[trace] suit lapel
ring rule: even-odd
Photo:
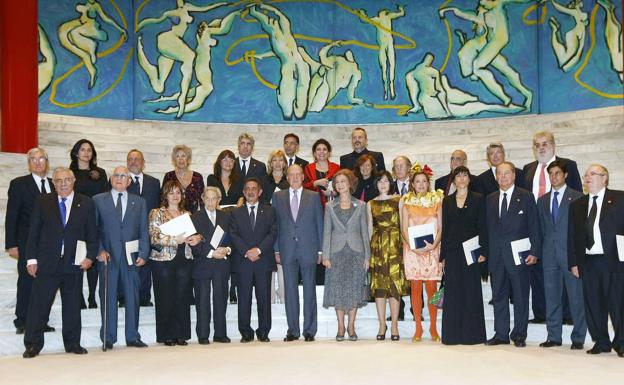
[[[528,171],[526,180],[532,185],[533,180],[534,178],[538,163],[539,162],[535,161],[531,163]]]
[[[33,196],[37,196],[41,194],[39,187],[36,183],[31,173],[29,176],[28,174],[28,179],[27,188]],[[51,182],[50,185],[52,185]]]
[[[599,223],[602,224],[602,222],[605,217],[612,206],[616,203],[615,201],[615,197],[611,194],[611,190],[607,189],[606,188],[605,193],[603,199],[600,216],[600,220]]]
[[[132,197],[130,193],[128,193],[127,196],[127,203],[125,213],[123,213],[122,223],[125,223],[127,218],[129,218],[132,214],[133,216],[133,211],[135,208],[135,201]]]
[[[77,194],[74,194],[74,198],[72,202],[71,209],[69,213],[69,217],[67,218],[66,227],[67,227],[71,224],[72,220],[77,212],[81,206],[81,201]],[[60,214],[60,210],[59,208],[59,212]]]
[[[52,210],[55,214],[60,225],[62,228],[62,221],[60,213],[60,205],[58,199],[58,195],[55,193],[50,196],[53,197],[49,200],[49,204],[52,205]]]

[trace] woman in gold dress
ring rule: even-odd
[[[401,200],[400,219],[403,238],[403,254],[406,278],[411,282],[411,298],[416,328],[412,341],[419,342],[423,335],[421,316],[423,306],[422,297],[423,284],[427,293],[428,301],[435,294],[438,284],[442,277],[443,267],[439,260],[439,246],[441,237],[442,219],[441,211],[444,194],[443,190],[431,191],[430,179],[433,175],[431,170],[426,164],[423,168],[417,163],[412,167],[410,181],[410,191]],[[428,223],[434,223],[436,231],[433,244],[425,241],[425,246],[417,249],[411,249],[408,234],[408,227],[422,225]],[[428,305],[430,320],[429,332],[434,343],[440,341],[436,323],[437,319],[437,308],[433,305]]]
[[[376,178],[375,185],[379,192],[379,195],[367,203],[369,235],[371,233],[371,258],[370,262],[371,284],[371,293],[375,298],[379,323],[379,331],[376,340],[385,340],[387,328],[386,321],[386,303],[388,298],[390,303],[391,323],[391,338],[394,342],[399,340],[398,323],[400,297],[407,294],[407,288],[402,261],[402,253],[401,236],[399,220],[399,206],[400,196],[395,194],[395,185],[389,172],[384,171]]]

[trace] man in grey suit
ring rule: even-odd
[[[100,242],[100,249],[98,257],[100,278],[100,282],[105,282],[106,269],[108,269],[108,284],[107,305],[101,307],[102,325],[100,336],[109,350],[117,340],[117,296],[118,284],[123,288],[125,301],[125,336],[127,346],[140,347],[148,346],[141,341],[138,331],[139,307],[139,287],[140,281],[137,267],[143,266],[148,257],[150,248],[147,219],[146,204],[144,199],[136,195],[128,193],[127,189],[131,182],[128,169],[124,166],[119,166],[114,169],[111,179],[111,191],[94,196]],[[99,292],[101,303],[104,303],[106,285],[101,284]],[[104,325],[106,321],[107,335],[104,337]],[[108,266],[103,266],[106,260]],[[108,314],[104,314],[107,307]]]
[[[567,291],[574,326],[571,336],[573,350],[582,350],[587,331],[587,327],[584,310],[582,282],[580,278],[575,277],[568,269],[568,228],[569,208],[571,203],[583,195],[565,184],[568,174],[567,163],[556,160],[548,165],[547,170],[552,188],[552,190],[539,198],[537,203],[538,215],[541,230],[542,258],[545,289],[546,311],[546,319],[548,335],[546,341],[539,345],[543,347],[562,346],[562,324],[563,320],[562,303],[562,293],[564,285]]]
[[[287,335],[283,340],[289,342],[300,338],[299,315],[299,308],[298,275],[301,274],[303,284],[304,304],[304,324],[303,333],[305,340],[309,342],[313,341],[317,330],[317,307],[315,282],[316,266],[320,262],[322,254],[323,218],[323,211],[318,194],[302,188],[304,177],[303,169],[298,164],[294,164],[287,169],[287,179],[291,188],[275,192],[273,199],[273,206],[276,213],[278,225],[278,237],[276,251],[276,261],[282,264],[284,274],[285,296],[285,304],[288,327]]]

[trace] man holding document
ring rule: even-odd
[[[148,347],[141,340],[138,331],[139,307],[139,277],[137,267],[144,265],[148,257],[150,249],[148,230],[148,220],[145,199],[126,191],[131,182],[128,169],[124,166],[119,166],[114,169],[111,179],[111,191],[94,196],[100,243],[99,262],[100,286],[99,291],[101,303],[102,326],[100,336],[107,349],[112,349],[113,345],[117,340],[117,293],[119,283],[124,290],[125,306],[125,336],[127,346],[140,347]]]
[[[489,246],[489,266],[492,277],[492,284],[495,325],[495,336],[487,341],[485,345],[509,344],[511,338],[516,347],[525,347],[526,343],[529,309],[529,275],[527,266],[537,263],[540,249],[539,225],[535,200],[530,192],[514,185],[515,177],[515,166],[510,162],[503,162],[496,167],[496,174],[500,189],[487,197],[486,211]],[[511,288],[514,307],[514,326],[510,335],[509,294]]]
[[[60,289],[62,302],[63,340],[66,353],[86,354],[87,350],[80,346],[81,327],[80,300],[82,289],[78,284],[82,271],[90,268],[98,250],[94,202],[90,198],[73,192],[75,178],[71,170],[61,167],[54,170],[53,181],[56,192],[39,196],[35,203],[31,218],[28,240],[26,245],[27,271],[34,278],[29,306],[24,339],[25,351],[22,357],[29,358],[36,357],[44,346],[44,331],[57,290]]]
[[[582,278],[583,291],[585,302],[585,312],[589,333],[596,344],[586,353],[591,354],[607,353],[614,349],[619,357],[624,357],[624,191],[608,190],[609,172],[603,165],[593,164],[586,170],[584,180],[588,193],[571,204],[568,240],[568,264],[573,275]],[[608,322],[610,316],[615,334],[613,340],[610,340]]]

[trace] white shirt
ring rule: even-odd
[[[216,227],[216,211],[210,211],[207,209],[205,209],[209,219],[214,227]],[[213,258],[213,254],[215,250],[213,249],[214,250],[210,250],[207,256],[207,258]],[[214,221],[213,219],[214,217]]]
[[[243,168],[243,164],[245,164],[246,171],[249,172],[249,168],[250,164],[251,156],[247,158],[245,158],[239,157],[239,164],[241,171]]]
[[[122,196],[121,198],[122,210],[122,219],[124,218],[127,206],[128,196],[127,190],[123,192],[121,192]],[[111,189],[110,193],[111,193],[113,200],[114,206],[116,207],[118,195],[120,192],[114,189]]]
[[[542,166],[544,167],[545,179],[545,194],[551,190],[551,185],[550,180],[548,174],[547,168],[556,158],[554,155],[547,163],[543,165],[538,161],[535,173],[533,179],[532,188],[532,192],[537,202],[539,191],[539,180]]]
[[[404,185],[406,193],[409,192],[409,178],[406,178],[406,179],[402,181],[398,179],[396,180],[397,184],[398,191],[396,192],[400,195],[402,195],[401,192],[403,188]]]
[[[504,196],[503,194],[506,193],[507,195],[507,209],[509,209],[509,204],[510,206],[511,199],[515,186],[516,185],[512,185],[507,191],[502,191],[504,190],[500,189],[499,202],[499,219],[500,217],[501,209]]]
[[[68,220],[69,220],[71,208],[74,196],[74,192],[72,191],[70,195],[66,197],[65,203],[66,211],[65,224],[67,224]],[[30,265],[37,264],[37,260],[35,259],[28,259],[27,262],[27,266]],[[62,200],[62,199],[59,195],[58,198],[58,204],[59,214],[60,212],[60,204]],[[61,256],[65,255],[64,254],[64,242],[62,245],[61,252]]]
[[[43,178],[35,174],[31,174],[34,180],[39,191],[41,192],[41,180],[44,180],[44,184],[46,189],[46,193],[50,193],[52,191],[48,180],[47,177],[44,176]]]
[[[604,187],[596,194],[589,194],[588,207],[587,215],[589,215],[593,202],[593,197],[597,196],[596,204],[597,208],[596,217],[593,228],[594,244],[591,249],[586,249],[586,254],[592,255],[597,254],[604,254],[604,252],[599,224],[600,220],[602,204],[604,199],[605,189]]]
[[[552,205],[554,198],[555,192],[559,193],[557,197],[558,205],[560,208],[561,204],[562,198],[565,192],[567,186],[568,185],[564,184],[558,189],[560,190],[554,190],[554,187],[551,192],[549,208],[551,209],[551,215],[552,213]]]
[[[142,192],[143,184],[143,175],[142,171],[140,174],[133,174],[132,172],[128,172],[131,177],[133,183],[137,182],[136,177],[138,177],[139,189],[139,194],[143,193]]]
[[[297,164],[296,161],[296,155],[292,156],[293,157],[286,156],[287,160],[287,167],[292,165]],[[291,162],[292,159],[292,164]]]

